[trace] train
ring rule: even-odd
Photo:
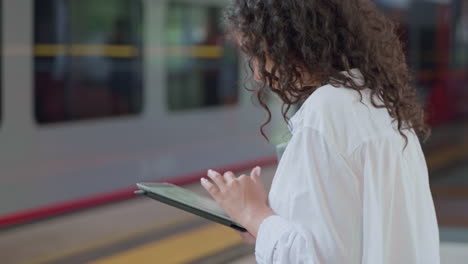
[[[102,1],[84,0],[4,1],[2,5],[2,67],[0,139],[0,216],[5,224],[21,222],[39,216],[95,203],[88,200],[101,201],[103,196],[116,198],[133,194],[129,190],[136,182],[161,180],[168,181],[200,174],[211,168],[237,169],[272,162],[276,148],[259,134],[259,128],[266,116],[253,101],[252,95],[242,88],[243,62],[236,48],[222,38],[221,11],[226,2],[218,1],[165,1],[120,0]]]
[[[0,228],[14,225],[95,205],[132,197],[132,187],[136,182],[149,181],[189,182],[201,176],[209,168],[232,170],[247,169],[256,165],[276,163],[274,145],[287,139],[287,127],[281,117],[278,98],[271,97],[269,104],[274,108],[272,122],[267,131],[271,138],[268,142],[260,135],[259,128],[266,116],[250,93],[243,88],[246,75],[245,59],[231,42],[223,38],[222,9],[228,2],[223,0],[0,0],[1,11],[0,166]],[[377,5],[400,24],[401,39],[405,42],[410,66],[414,69],[415,83],[421,91],[421,99],[427,103],[430,122],[434,128],[433,138],[424,146],[428,155],[447,149],[453,154],[444,160],[428,157],[429,167],[436,171],[468,157],[468,108],[468,3],[460,0],[428,1],[395,1],[375,0]],[[450,146],[459,146],[455,155]]]

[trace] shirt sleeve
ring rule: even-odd
[[[290,187],[282,186],[282,190],[276,191],[273,195],[281,195],[281,199],[287,203],[289,214],[271,216],[265,219],[260,226],[255,247],[256,263],[297,263],[326,264],[359,263],[359,242],[360,226],[359,218],[361,210],[356,176],[352,172],[343,156],[322,135],[312,128],[304,127],[294,134],[278,167],[278,171],[275,177],[286,177]]]

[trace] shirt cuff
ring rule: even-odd
[[[277,215],[272,215],[263,220],[259,228],[256,241],[255,248],[255,254],[257,263],[273,263],[273,255],[276,245],[279,240],[290,228],[290,224],[286,220],[281,217]]]

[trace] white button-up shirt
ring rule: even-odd
[[[435,264],[440,262],[439,251],[439,235],[433,202],[429,187],[427,166],[419,141],[414,132],[406,131],[409,143],[404,150],[405,142],[385,108],[374,108],[370,102],[370,89],[362,90],[362,103],[357,91],[325,85],[314,92],[290,120],[290,128],[293,135],[287,146],[278,166],[269,195],[269,203],[276,215],[266,218],[260,226],[255,248],[257,263],[277,263],[352,264],[356,263],[371,264]],[[352,70],[354,76],[362,76],[358,70]]]

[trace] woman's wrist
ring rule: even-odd
[[[275,215],[275,214],[271,208],[267,206],[264,207],[256,210],[253,213],[249,214],[249,218],[245,220],[244,226],[249,232],[251,234],[256,238],[259,230],[260,226],[264,220],[270,216]]]

